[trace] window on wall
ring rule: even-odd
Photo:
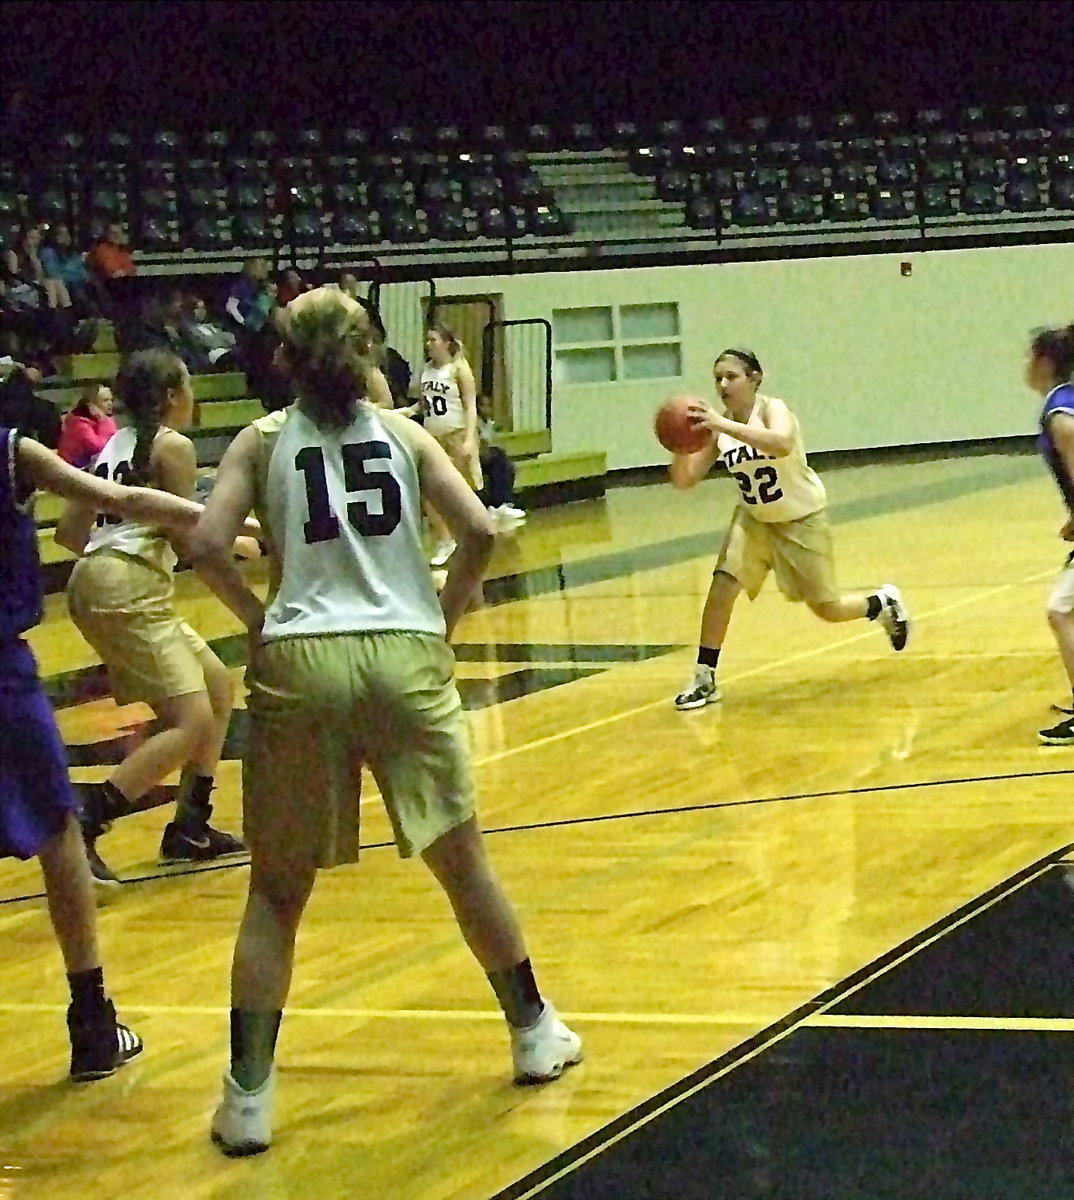
[[[648,379],[673,379],[681,376],[681,349],[678,306],[674,301],[660,303],[599,306],[553,310],[553,331],[557,375],[563,382],[572,384],[599,383]]]

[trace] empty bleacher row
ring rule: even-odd
[[[1054,104],[1035,110],[1019,105],[993,112],[974,107],[951,112],[927,108],[904,120],[893,112],[882,112],[865,121],[845,112],[823,123],[803,114],[781,124],[760,117],[730,131],[722,121],[706,121],[701,129],[689,130],[677,122],[666,122],[653,132],[626,125],[618,127],[615,140],[628,149],[633,170],[654,179],[659,197],[683,202],[688,223],[696,228],[787,222],[889,220],[1074,210],[1074,121],[1069,104]]]
[[[676,205],[681,228],[708,231],[810,222],[931,221],[963,217],[1074,211],[1074,120],[1069,102],[1048,105],[811,116],[611,124],[533,125],[521,128],[396,127],[376,137],[359,128],[135,133],[116,130],[85,136],[69,132],[38,148],[32,162],[0,162],[0,232],[31,219],[67,223],[83,243],[110,220],[127,223],[134,248],[156,253],[258,251],[280,244],[315,253],[329,246],[362,247],[569,237],[574,231],[545,166],[560,157],[584,161],[586,153],[619,152],[636,178],[652,180],[657,198]]]
[[[116,130],[91,139],[69,132],[38,152],[31,164],[0,163],[0,221],[40,220],[68,224],[83,242],[103,225],[117,220],[128,225],[133,246],[146,251],[261,249],[280,242],[313,250],[331,244],[362,246],[390,242],[454,241],[563,233],[567,227],[552,198],[519,151],[494,147],[488,138],[470,150],[448,153],[442,137],[434,149],[422,149],[404,129],[378,149],[359,128],[350,128],[329,141],[319,130],[305,129],[288,138],[263,129],[244,136],[217,129],[186,137],[174,131],[156,131],[143,139]]]

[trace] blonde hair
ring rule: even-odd
[[[300,405],[320,428],[341,428],[350,422],[359,401],[367,395],[367,374],[370,367],[368,329],[363,306],[336,287],[325,286],[300,295],[283,310],[279,322],[284,358],[296,385]]]

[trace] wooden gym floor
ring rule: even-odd
[[[722,705],[682,715],[669,702],[691,670],[702,598],[735,488],[717,479],[684,496],[661,484],[611,488],[606,499],[540,511],[497,551],[483,609],[468,616],[458,634],[459,677],[471,718],[482,814],[495,860],[522,913],[539,981],[586,1040],[586,1062],[543,1090],[511,1087],[506,1041],[491,995],[423,867],[397,860],[374,792],[363,797],[364,863],[322,874],[301,933],[292,1002],[281,1033],[276,1144],[259,1160],[225,1161],[207,1142],[207,1125],[227,1055],[228,966],[247,878],[245,864],[165,871],[154,864],[166,809],[129,817],[100,843],[107,860],[131,882],[99,914],[109,987],[148,1045],[143,1057],[112,1079],[80,1089],[65,1083],[64,983],[33,864],[0,863],[0,933],[6,976],[0,1003],[0,1195],[6,1199],[481,1200],[492,1197],[861,1199],[1062,1197],[1071,1144],[1055,1073],[1074,1028],[1070,845],[1074,840],[1074,751],[1036,744],[1065,683],[1042,609],[1061,560],[1059,501],[1032,455],[993,455],[827,469],[841,580],[847,588],[898,582],[917,619],[909,649],[896,657],[875,625],[825,626],[768,588],[737,611],[724,655]],[[148,710],[115,707],[58,596],[32,640],[50,684],[76,779],[103,777]],[[179,582],[185,613],[241,669],[242,640],[222,607],[186,575]],[[220,774],[219,824],[239,827],[239,712]]]

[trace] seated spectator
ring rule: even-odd
[[[61,427],[60,413],[50,401],[36,393],[35,388],[41,381],[41,372],[36,368],[8,357],[0,360],[0,424],[17,429],[53,450],[57,448]]]
[[[269,279],[268,263],[262,258],[249,258],[245,263],[242,272],[232,285],[225,307],[226,311],[239,327],[254,334],[264,328],[276,305],[275,287]]]
[[[61,279],[47,276],[40,257],[42,226],[29,224],[20,230],[12,247],[5,251],[5,274],[9,297],[15,302],[36,308],[44,305],[53,309],[65,309],[71,307],[71,297],[65,284]]]
[[[77,404],[63,419],[57,451],[58,455],[73,466],[81,469],[86,468],[103,448],[105,444],[117,431],[117,425],[112,415],[113,401],[111,390],[102,383],[92,383],[85,387]]]
[[[58,311],[41,304],[41,293],[34,288],[23,289],[17,281],[12,282],[7,276],[0,258],[0,345],[4,354],[11,359],[39,369],[43,375],[55,374],[53,357],[62,343],[62,330],[56,328]]]
[[[86,263],[86,255],[75,248],[69,227],[63,223],[50,227],[44,238],[39,258],[46,278],[59,280],[66,286],[74,306],[84,315],[91,315],[100,311],[91,292],[91,279]]]
[[[137,267],[130,250],[125,226],[119,222],[112,222],[90,248],[85,261],[90,274],[91,284],[99,300],[101,309],[116,325],[133,323],[137,319],[136,294],[132,281],[137,274]]]
[[[385,380],[392,403],[383,402],[382,407],[402,408],[408,405],[412,374],[410,365],[397,350],[387,345],[385,327],[377,309],[365,298],[354,295],[366,313],[371,356]],[[343,291],[348,277],[344,274],[340,282],[340,287]],[[349,278],[357,288],[357,281],[352,274]]]
[[[310,288],[297,270],[289,269],[282,274],[276,288],[276,302],[279,307],[284,307],[294,299]]]
[[[276,308],[266,323],[256,332],[239,327],[236,336],[235,359],[241,371],[245,374],[250,394],[260,400],[266,411],[274,411],[288,406],[295,400],[289,379],[278,367],[275,360],[276,352],[282,341],[278,326],[278,320],[284,310]]]
[[[340,273],[337,285],[342,292],[361,303],[369,310],[369,306],[364,296],[360,294],[358,277],[352,272],[344,270]]]
[[[483,486],[478,493],[497,523],[497,527],[502,531],[516,526],[526,521],[527,513],[518,506],[514,492],[515,468],[509,456],[496,442],[498,431],[492,419],[490,402],[484,397],[479,397],[477,402],[478,408],[479,453],[483,479]]]
[[[137,272],[137,267],[129,248],[125,226],[119,222],[113,222],[108,225],[102,235],[91,247],[86,256],[86,264],[90,271],[100,279],[105,281],[133,277]]]
[[[209,319],[205,303],[201,298],[192,296],[185,299],[183,316],[179,326],[179,335],[188,357],[187,361],[188,369],[195,373],[229,369],[234,364],[235,334]]]
[[[172,289],[164,295],[149,294],[144,297],[137,320],[125,322],[117,329],[117,344],[121,353],[127,355],[142,350],[154,348],[164,349],[183,357],[182,341],[179,328],[183,318],[183,293],[177,289]]]

